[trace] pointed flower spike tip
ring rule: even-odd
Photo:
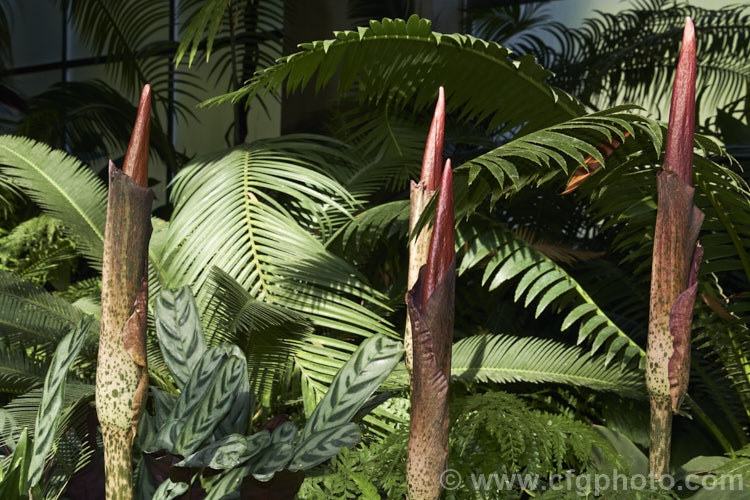
[[[443,170],[441,185],[437,205],[433,232],[431,238],[424,278],[424,286],[422,294],[422,308],[438,286],[445,278],[446,273],[450,267],[455,255],[455,231],[453,190],[451,161],[448,159]]]
[[[135,123],[123,165],[123,172],[135,180],[137,184],[143,187],[147,187],[148,173],[149,138],[150,124],[150,111],[151,89],[150,85],[146,84],[143,89],[141,96]]]
[[[427,190],[436,191],[440,181],[443,150],[445,112],[445,101],[444,88],[441,86],[439,90],[438,100],[435,109],[433,119],[427,140],[424,154],[420,181],[424,181]]]
[[[692,170],[695,112],[696,53],[696,43],[694,26],[691,18],[686,18],[682,44],[678,64],[675,75],[667,136],[664,169],[674,171],[686,184],[691,185],[692,181]]]

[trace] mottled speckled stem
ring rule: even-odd
[[[103,442],[105,453],[105,487],[107,500],[130,500],[134,498],[132,475],[132,457],[131,434],[130,429],[120,429],[116,427],[103,428]]]
[[[649,473],[654,477],[659,478],[670,473],[670,454],[672,427],[672,413],[671,402],[669,398],[655,398],[651,397],[651,408],[649,462]]]
[[[147,187],[150,108],[150,88],[147,84],[143,90],[133,133],[124,163],[124,171],[120,171],[113,163],[109,163],[109,186],[102,272],[102,309],[95,393],[97,413],[102,429],[104,446],[106,498],[110,500],[129,500],[133,498],[132,473],[132,445],[148,385],[145,345],[148,294],[147,257],[151,230],[150,213],[154,195]]]

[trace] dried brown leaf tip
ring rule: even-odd
[[[441,85],[439,89],[438,98],[426,144],[423,160],[420,182],[424,182],[426,189],[433,191],[437,190],[440,182],[443,150],[444,134],[445,108],[445,98],[444,89]]]
[[[451,161],[448,159],[443,170],[442,178],[436,211],[436,213],[425,272],[422,299],[422,309],[440,283],[444,280],[446,273],[450,267],[455,255],[455,232],[453,191]]]
[[[142,91],[136,119],[134,127],[126,154],[122,170],[125,174],[134,179],[137,184],[143,187],[147,187],[148,177],[148,165],[149,143],[151,87],[147,83]]]
[[[567,194],[575,190],[591,175],[602,165],[592,156],[588,156],[585,160],[585,165],[579,165],[573,175],[565,189],[561,194]],[[605,161],[609,158],[620,145],[624,142],[620,137],[616,136],[609,141],[604,142],[598,145],[597,149],[600,153]],[[624,135],[625,138],[629,137],[630,133],[626,131]]]
[[[691,185],[692,179],[692,167],[694,136],[695,112],[696,53],[696,42],[694,26],[691,18],[686,18],[681,49],[673,88],[666,144],[666,151],[663,168],[667,171],[674,171],[686,184]]]

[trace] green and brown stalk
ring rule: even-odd
[[[445,109],[445,101],[444,88],[440,87],[436,106],[425,148],[420,181],[416,183],[412,181],[410,191],[410,213],[409,230],[413,231],[427,204],[437,190],[441,176],[444,131]],[[417,281],[421,267],[426,265],[432,228],[425,227],[419,234],[411,240],[409,248],[409,260],[407,282],[407,289],[411,289]],[[406,366],[410,376],[412,373],[413,360],[412,343],[412,329],[408,311],[407,312],[404,341]]]
[[[150,110],[150,88],[147,84],[143,90],[134,129],[121,172],[110,160],[109,167],[109,187],[102,273],[102,310],[96,381],[96,403],[97,413],[102,429],[105,457],[106,499],[133,499],[131,450],[148,385],[145,344],[148,291],[147,255],[151,229],[150,215],[154,192],[147,188]]]
[[[693,22],[687,18],[673,90],[663,171],[657,176],[658,204],[653,254],[646,376],[651,405],[649,472],[655,476],[669,475],[672,419],[672,413],[677,412],[687,390],[690,362],[691,320],[697,288],[697,273],[703,251],[697,242],[704,215],[693,203],[692,170],[694,127],[696,48]]]
[[[430,239],[427,263],[421,270],[414,286],[407,294],[407,302],[413,334],[413,366],[411,400],[411,413],[406,472],[409,498],[413,500],[437,499],[442,491],[441,477],[447,465],[448,457],[449,415],[448,399],[454,317],[455,277],[455,240],[452,171],[449,159],[443,171],[433,231]]]

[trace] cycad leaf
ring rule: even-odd
[[[644,398],[646,393],[642,372],[612,365],[608,366],[604,356],[591,357],[584,349],[569,346],[557,341],[532,337],[516,337],[504,335],[478,335],[459,340],[453,348],[451,375],[459,380],[466,382],[476,381],[481,382],[511,383],[516,382],[539,383],[559,383],[601,391],[610,391],[627,397]]]
[[[91,265],[97,269],[101,269],[103,250],[103,239],[106,211],[106,188],[90,169],[75,159],[68,156],[63,152],[51,149],[46,145],[20,137],[0,136],[0,171],[11,178],[36,202],[48,213],[62,222]]]
[[[305,150],[319,156],[319,149],[334,150],[314,143],[304,144],[295,156],[273,149],[279,144],[260,144],[242,147],[198,160],[181,171],[175,180],[173,195],[176,207],[163,252],[162,273],[171,286],[192,283],[201,304],[205,296],[204,285],[215,265],[233,278],[255,299],[275,304],[305,314],[318,326],[367,336],[374,332],[395,334],[373,309],[385,310],[382,295],[364,283],[361,277],[351,265],[326,250],[320,240],[300,223],[309,220],[318,219],[318,237],[333,229],[325,221],[328,211],[320,208],[326,204],[345,214],[352,198],[342,186],[311,163],[298,158]],[[294,206],[296,217],[278,202],[278,198],[289,200],[288,206]]]
[[[52,451],[53,444],[62,412],[67,374],[83,345],[90,328],[90,320],[82,319],[74,330],[63,338],[55,353],[45,380],[44,389],[36,420],[35,428],[34,445],[29,473],[29,486],[34,487],[41,479],[47,455]]]
[[[544,82],[551,75],[535,62],[532,56],[513,57],[508,49],[465,35],[432,33],[430,21],[415,16],[406,21],[402,19],[371,21],[369,27],[353,31],[336,32],[334,40],[318,41],[301,45],[303,50],[286,57],[278,64],[258,73],[241,90],[207,101],[213,103],[244,98],[275,91],[284,83],[288,92],[305,87],[316,75],[316,90],[327,84],[334,75],[339,75],[339,92],[347,92],[357,79],[361,95],[374,101],[385,100],[397,105],[409,103],[419,110],[432,105],[439,85],[445,86],[448,112],[459,110],[461,118],[485,121],[490,129],[502,124],[511,127],[521,124],[536,128],[558,122],[581,114],[582,108],[567,94],[555,90]]]
[[[511,231],[499,225],[492,225],[486,229],[479,229],[473,234],[465,234],[467,248],[458,271],[463,272],[487,259],[484,281],[489,283],[488,289],[492,290],[516,276],[521,276],[516,288],[515,300],[517,301],[526,293],[524,307],[530,307],[534,301],[538,301],[535,312],[536,317],[553,302],[572,301],[574,308],[563,321],[563,330],[579,320],[579,343],[587,339],[594,340],[592,346],[592,354],[601,346],[604,340],[612,336],[616,339],[624,338],[625,342],[608,342],[606,362],[619,353],[623,355],[623,361],[628,361],[632,356],[627,347],[633,347],[643,354],[643,350],[609,318],[577,281],[562,267]],[[608,335],[596,341],[598,335],[606,328]],[[643,363],[645,358],[641,357],[639,362]]]

